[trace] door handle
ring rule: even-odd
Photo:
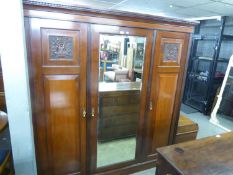
[[[93,118],[95,115],[95,110],[96,109],[92,108],[91,115]]]
[[[86,116],[86,111],[83,107],[83,112],[82,113],[84,119]]]
[[[150,101],[149,108],[152,112],[153,109],[153,105],[152,101]]]

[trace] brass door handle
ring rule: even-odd
[[[92,108],[91,115],[93,118],[95,115],[95,110],[96,109]]]
[[[150,102],[149,109],[152,110],[153,108],[153,104],[151,100]]]
[[[86,116],[86,110],[84,108],[82,114],[85,119]]]

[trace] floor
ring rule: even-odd
[[[134,137],[130,137],[132,138],[119,139],[111,141],[105,142],[99,142],[97,146],[97,167],[100,167],[113,164],[130,160],[132,160],[135,158],[136,142],[136,138]]]
[[[220,127],[224,129],[224,130],[233,131],[233,118],[231,117],[220,114],[217,114],[217,118],[219,122]]]
[[[233,130],[233,120],[228,119],[226,118],[222,118],[224,117],[220,115],[219,114],[217,118],[219,119],[220,123],[222,126],[222,128],[213,124],[209,122],[210,117],[198,112],[194,113],[188,114],[181,112],[183,114],[189,118],[193,121],[197,123],[198,123],[199,129],[198,133],[197,138],[198,139],[202,138],[219,134],[227,132],[227,130],[224,130],[225,127],[231,129],[229,130]]]
[[[155,175],[155,168],[151,168],[153,169],[150,169],[143,171],[132,174],[130,175]]]

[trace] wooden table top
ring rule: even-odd
[[[99,92],[103,92],[118,91],[125,91],[136,90],[140,90],[141,88],[141,82],[106,82],[108,83],[104,82],[99,82]]]
[[[7,125],[8,122],[7,115],[5,112],[1,112],[0,110],[0,132],[4,130]]]
[[[159,148],[158,147],[157,152],[175,168],[180,174],[185,175],[233,175],[233,132],[229,132],[231,133],[227,133],[198,140],[182,143],[165,147]]]

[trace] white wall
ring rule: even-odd
[[[31,115],[31,110],[29,90],[29,85],[27,67],[24,32],[23,23],[23,13],[22,2],[19,0],[11,0],[7,1],[0,1],[0,50],[2,65],[5,91],[7,108],[8,112],[9,124],[14,162],[16,173],[16,175],[32,175],[36,174],[36,169],[34,147],[32,124]]]

